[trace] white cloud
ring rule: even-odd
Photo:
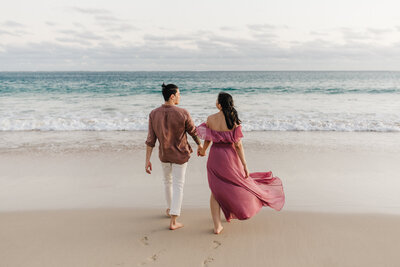
[[[0,70],[126,70],[199,70],[216,69],[239,70],[310,69],[374,69],[378,66],[389,64],[393,68],[400,68],[400,47],[397,43],[390,46],[373,46],[366,44],[356,44],[349,42],[345,44],[334,43],[320,39],[307,42],[299,42],[287,48],[268,42],[263,43],[256,39],[230,38],[208,33],[194,33],[189,36],[175,36],[165,37],[148,35],[144,44],[136,45],[119,46],[103,40],[95,46],[90,46],[90,41],[99,37],[95,35],[80,39],[80,35],[73,31],[63,31],[75,37],[57,39],[64,44],[46,43],[31,43],[21,46],[5,46],[0,54]],[[179,39],[192,42],[194,47],[189,49],[171,44]],[[74,42],[82,46],[74,46]]]
[[[175,0],[165,1],[122,2],[101,0],[95,2],[83,0],[71,7],[71,1],[39,0],[40,4],[25,0],[19,3],[9,2],[0,12],[0,70],[78,70],[205,69],[398,69],[400,30],[396,8],[398,2],[389,0],[383,5],[371,0],[364,1],[362,5],[343,0],[332,3],[310,0],[299,2],[249,0],[245,2],[236,0],[204,1],[195,4]],[[370,10],[375,10],[372,19]],[[21,10],[22,2],[26,8]]]
[[[4,30],[1,30],[0,28],[0,35],[9,35],[18,36],[18,35],[8,31]]]
[[[252,25],[247,25],[247,27],[251,30],[264,32],[265,31],[269,31],[274,30],[278,27],[277,26],[269,24],[250,24]]]
[[[110,14],[111,12],[109,10],[97,8],[90,8],[72,7],[68,7],[68,9],[73,10],[73,11],[85,14],[97,15]]]
[[[9,20],[4,22],[0,25],[4,27],[15,28],[25,28],[25,25],[22,24],[15,21],[11,21]]]
[[[49,21],[47,21],[44,23],[48,26],[52,27],[57,25],[57,23]]]

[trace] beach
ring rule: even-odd
[[[400,201],[398,194],[400,169],[397,164],[400,140],[398,133],[312,132],[245,132],[244,147],[250,171],[271,171],[282,179],[286,196],[286,203],[282,211],[278,212],[266,207],[250,220],[227,223],[223,220],[224,230],[218,237],[212,233],[212,220],[208,209],[209,193],[205,165],[207,159],[192,155],[187,171],[181,220],[186,227],[175,231],[168,230],[168,218],[164,215],[165,205],[161,171],[156,148],[152,157],[153,172],[150,176],[144,172],[144,143],[146,132],[1,132],[0,137],[3,143],[0,153],[1,170],[0,203],[0,266],[226,266],[345,266],[396,266],[400,264],[397,254],[400,243]]]
[[[400,168],[398,164],[400,152],[400,99],[400,72],[292,71],[250,72],[245,71],[231,72],[155,72],[0,72],[0,266],[85,266],[306,266],[398,266],[400,206]],[[168,230],[162,173],[157,143],[152,155],[153,171],[151,175],[145,173],[145,145],[150,111],[163,103],[160,86],[162,81],[175,83],[180,87],[181,99],[180,107],[188,110],[197,126],[216,111],[215,102],[220,90],[232,94],[242,123],[244,151],[250,172],[271,172],[282,180],[285,194],[285,205],[280,213],[266,206],[254,217],[246,221],[223,222],[224,230],[218,237],[212,233],[213,225],[209,209],[209,191],[206,168],[207,157],[197,157],[195,142],[188,138],[194,150],[187,169],[181,218],[184,228],[173,231]]]
[[[203,1],[195,3],[188,1],[23,1],[3,1],[0,11],[0,267],[355,267],[400,267],[400,38],[399,1]],[[199,137],[208,149],[207,154],[199,144]],[[193,151],[188,160],[188,143]],[[221,207],[221,222],[217,219]]]

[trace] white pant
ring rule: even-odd
[[[170,214],[179,216],[180,214],[183,197],[183,189],[185,180],[185,176],[187,164],[187,162],[183,164],[167,163],[161,162],[163,170],[164,176],[165,191],[167,206],[170,210]]]

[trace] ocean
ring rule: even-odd
[[[400,132],[400,72],[376,71],[351,72],[343,71],[299,71],[237,72],[212,71],[208,72],[0,72],[0,131],[147,131],[147,121],[149,112],[163,103],[161,88],[163,82],[176,84],[181,90],[181,102],[179,106],[188,110],[197,124],[205,121],[208,115],[217,112],[215,102],[219,92],[224,91],[232,94],[245,131],[328,131],[351,132]]]

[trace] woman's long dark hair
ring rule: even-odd
[[[220,92],[218,96],[218,102],[221,106],[222,107],[222,111],[225,117],[225,119],[228,129],[233,129],[236,123],[238,126],[241,122],[241,121],[238,116],[238,114],[234,106],[233,97],[229,94],[224,92]]]

